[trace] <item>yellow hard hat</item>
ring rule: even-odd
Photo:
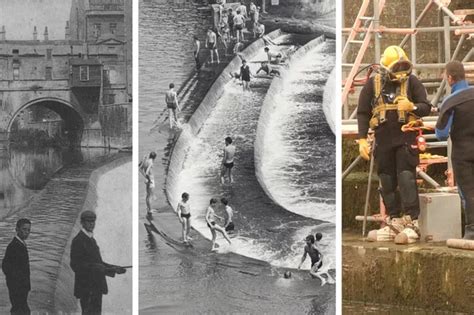
[[[384,70],[386,70],[389,76],[392,81],[401,81],[406,80],[412,71],[412,63],[411,63],[403,49],[398,46],[390,46],[385,49],[380,61],[380,64]]]

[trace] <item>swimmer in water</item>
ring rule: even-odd
[[[177,214],[182,226],[183,243],[188,243],[188,242],[193,239],[189,236],[190,232],[191,221],[190,219],[191,215],[190,210],[190,206],[188,202],[189,200],[189,194],[185,192],[183,192],[182,196],[182,200],[178,203],[177,208]]]
[[[217,235],[216,231],[220,232],[223,236],[228,242],[230,244],[232,243],[231,242],[225,230],[220,226],[216,223],[216,218],[223,219],[223,218],[218,216],[215,214],[215,210],[217,203],[217,199],[213,198],[210,201],[210,205],[207,209],[205,217],[207,224],[207,225],[210,229],[212,236],[212,244],[211,251],[213,251],[217,250],[216,243],[216,239]]]
[[[231,137],[226,137],[225,139],[225,143],[224,154],[222,162],[221,179],[221,183],[224,184],[225,182],[225,175],[227,174],[231,184],[232,182],[233,184],[232,169],[234,165],[234,157],[236,148],[235,147],[232,143],[233,141]]]
[[[311,259],[311,266],[310,273],[313,277],[317,277],[321,282],[321,286],[325,285],[327,281],[334,283],[332,278],[327,272],[317,272],[322,267],[323,263],[323,256],[322,254],[315,244],[315,238],[313,235],[308,235],[306,238],[306,244],[304,248],[304,253],[302,257],[301,261],[298,267],[300,269],[305,260],[307,255],[309,255]],[[316,238],[319,241],[322,237],[322,233],[317,233]],[[328,281],[323,277],[321,275],[325,273],[328,276]]]

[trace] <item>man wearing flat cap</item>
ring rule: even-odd
[[[124,268],[106,263],[102,260],[99,248],[93,236],[93,231],[95,226],[96,216],[94,212],[88,210],[81,213],[80,219],[82,227],[81,230],[73,240],[71,246],[71,260],[70,265],[75,274],[74,296],[80,299],[82,314],[101,314],[102,302],[102,296],[108,292],[106,276],[114,277],[117,274],[122,274],[126,272]]]

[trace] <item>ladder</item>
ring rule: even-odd
[[[373,0],[378,2],[378,12],[375,12],[375,17],[369,17],[365,16],[370,0],[364,0],[361,6],[343,50],[342,55],[342,60],[344,61],[349,51],[350,45],[360,45],[360,47],[352,68],[345,82],[342,94],[342,101],[343,107],[347,100],[347,97],[351,88],[357,72],[358,71],[363,58],[371,39],[371,33],[374,28],[374,20],[379,17],[385,4],[385,0]],[[363,40],[355,40],[356,35],[359,33],[362,22],[366,25],[361,33],[363,36]]]

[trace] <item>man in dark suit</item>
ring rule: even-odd
[[[93,231],[95,226],[96,216],[94,212],[88,210],[81,213],[81,221],[82,229],[73,240],[71,246],[71,260],[70,265],[75,274],[74,296],[80,299],[82,314],[101,314],[102,302],[102,295],[109,293],[105,276],[113,277],[117,274],[122,274],[126,272],[124,268],[103,262],[98,245],[93,237]]]
[[[28,294],[31,288],[30,283],[30,279],[29,256],[25,241],[29,236],[31,228],[31,223],[27,218],[22,218],[16,222],[16,235],[7,247],[2,263],[2,269],[6,277],[6,281],[9,292],[9,297],[12,305],[11,314],[30,314],[30,310],[27,302]]]

